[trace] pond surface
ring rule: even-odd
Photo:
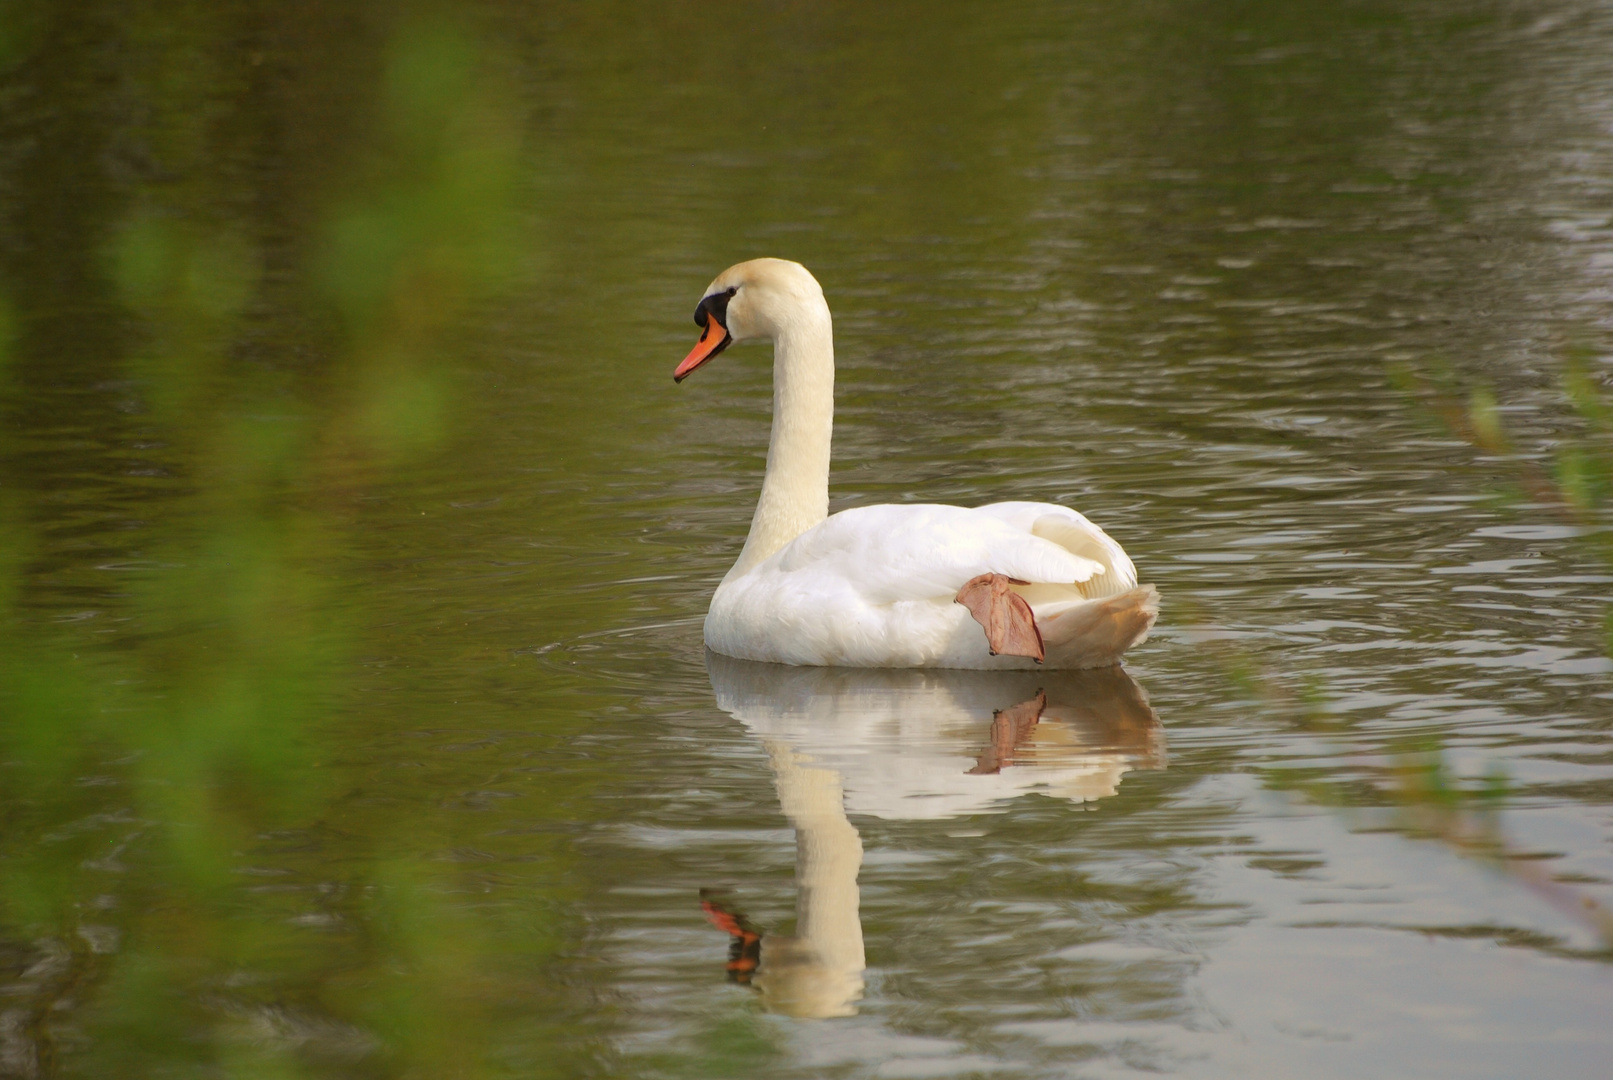
[[[0,1076],[610,1076],[614,1077],[1603,1076],[1613,1050],[1613,954],[1596,921],[1613,905],[1613,715],[1604,516],[1569,513],[1553,495],[1552,461],[1584,433],[1558,386],[1570,360],[1603,380],[1613,339],[1613,13],[1569,3],[660,5],[502,6],[401,17],[388,4],[220,5],[185,12],[21,4],[0,54],[0,297],[7,312],[0,464],[4,668],[0,760]],[[737,347],[674,387],[704,285],[731,262],[765,253],[803,261],[821,280],[836,318],[838,381],[832,508],[890,501],[1050,500],[1078,507],[1122,542],[1163,597],[1159,626],[1121,670],[1070,675],[815,671],[732,663],[703,650],[704,605],[743,541],[763,468],[771,384],[766,346]]]

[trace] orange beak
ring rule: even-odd
[[[717,318],[708,316],[703,334],[694,349],[679,363],[674,372],[674,382],[680,382],[697,368],[722,351],[732,341],[728,331],[718,322]]]

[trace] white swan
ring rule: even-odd
[[[1119,544],[1077,512],[1054,504],[1010,501],[976,508],[919,504],[860,507],[827,516],[834,371],[831,315],[818,282],[801,264],[767,257],[732,266],[712,283],[695,311],[703,337],[673,373],[678,382],[734,342],[766,337],[775,343],[773,425],[761,495],[742,554],[717,588],[704,624],[705,642],[715,652],[744,659],[813,666],[996,668],[1109,666],[1145,637],[1157,614],[1157,591],[1138,583],[1134,566]]]

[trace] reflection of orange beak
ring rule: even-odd
[[[708,315],[704,332],[696,346],[674,370],[674,382],[680,382],[693,371],[723,350],[731,341],[730,335],[715,317]]]

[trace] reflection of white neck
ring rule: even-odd
[[[859,835],[846,817],[840,775],[832,770],[805,766],[809,759],[777,741],[767,742],[781,806],[797,833],[797,927],[794,939],[769,938],[764,942],[761,969],[756,981],[770,1007],[794,1015],[812,1017],[851,1015],[862,992],[865,961],[857,882],[863,851]]]
[[[833,418],[834,372],[832,322],[827,305],[819,294],[810,302],[794,305],[779,318],[775,338],[773,422],[764,483],[745,548],[727,577],[737,577],[827,517],[829,468]]]

